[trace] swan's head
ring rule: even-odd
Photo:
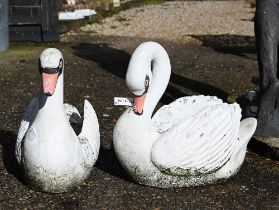
[[[140,115],[143,113],[144,103],[146,95],[147,91],[148,93],[150,82],[150,76],[148,75],[146,75],[144,79],[139,79],[133,83],[132,84],[131,80],[127,80],[127,84],[132,93],[135,95],[134,102],[134,112],[139,115]]]
[[[39,70],[41,74],[42,78],[42,83],[43,91],[45,95],[50,96],[54,94],[56,87],[57,82],[59,77],[62,73],[64,68],[64,62],[62,54],[58,49],[54,48],[48,48],[41,53],[39,60]]]
[[[134,113],[141,115],[145,110],[146,116],[151,116],[152,112],[160,98],[163,94],[166,88],[169,81],[171,70],[170,61],[167,53],[163,47],[159,44],[155,42],[149,41],[141,44],[137,47],[131,57],[126,75],[126,81],[127,85],[131,92],[135,95],[134,102]]]
[[[149,45],[148,41],[138,46],[136,50],[134,52],[130,60],[128,68],[126,75],[126,83],[129,89],[135,97],[134,100],[134,110],[135,114],[141,115],[143,112],[145,97],[147,92],[148,92],[152,79],[152,74],[153,64],[154,60],[153,60],[152,56],[148,55]]]

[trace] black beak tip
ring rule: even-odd
[[[47,96],[51,96],[53,95],[49,92],[43,93]]]
[[[140,116],[141,115],[143,114],[143,109],[141,113],[139,112],[134,111],[135,114]]]

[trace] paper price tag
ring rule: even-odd
[[[114,105],[119,106],[133,106],[133,99],[129,98],[119,97],[114,97]]]

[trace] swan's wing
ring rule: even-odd
[[[165,132],[171,128],[180,124],[186,119],[192,115],[205,108],[206,107],[218,104],[222,104],[224,102],[223,101],[215,96],[206,96],[200,95],[198,96],[188,96],[180,98],[176,100],[168,105],[162,106],[155,114],[152,119],[153,122],[160,132]]]
[[[79,112],[75,106],[71,105],[66,103],[65,105],[64,103],[64,108],[67,121],[71,124],[71,126],[77,135],[80,134],[82,127],[83,120],[82,119]]]
[[[17,135],[17,139],[16,143],[15,148],[16,157],[19,164],[21,161],[22,152],[21,154],[22,141],[28,129],[34,120],[37,114],[39,106],[38,100],[39,99],[35,98],[31,100],[23,116],[23,118],[20,125],[19,131]]]
[[[172,128],[161,136],[154,144],[152,150],[152,161],[161,171],[172,171],[172,173],[196,175],[202,173],[210,173],[220,168],[230,159],[237,141],[239,131],[241,114],[241,110],[238,104],[229,105],[225,103],[207,107],[201,110],[194,115],[191,116],[178,126]]]
[[[89,101],[85,100],[84,109],[84,117],[83,124],[81,132],[78,136],[78,138],[83,149],[84,156],[86,165],[90,166],[90,167],[94,164],[97,159],[99,153],[100,143],[99,123],[98,122],[97,116],[92,106],[89,102]]]

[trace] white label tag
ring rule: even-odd
[[[118,97],[114,97],[114,105],[121,106],[133,106],[133,99],[131,98]]]

